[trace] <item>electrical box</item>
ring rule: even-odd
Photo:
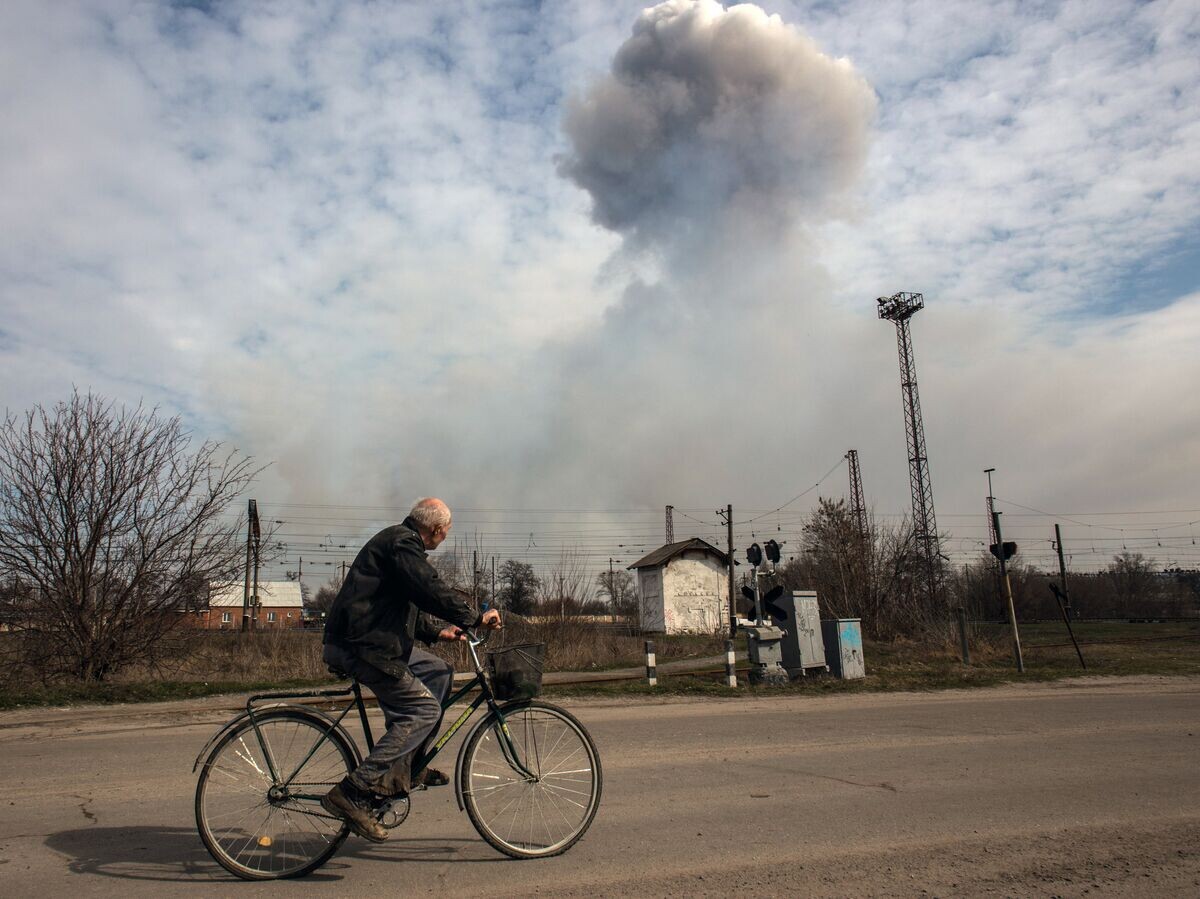
[[[783,618],[774,620],[785,632],[781,647],[783,665],[792,679],[805,675],[809,669],[828,670],[821,628],[817,595],[816,591],[792,591],[790,596],[785,594],[774,601],[774,606],[783,614]]]
[[[826,658],[831,672],[837,677],[847,679],[861,678],[865,676],[865,667],[861,628],[861,619],[827,619],[821,622]]]
[[[751,626],[744,629],[747,636],[747,647],[750,666],[750,683],[787,683],[789,677],[781,664],[781,640],[784,634],[779,628],[768,626]]]

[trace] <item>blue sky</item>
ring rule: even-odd
[[[882,512],[902,511],[909,501],[893,331],[873,316],[876,295],[921,290],[928,306],[912,323],[938,509],[967,512],[980,504],[983,467],[997,466],[1009,497],[1046,510],[1197,508],[1200,257],[1200,15],[1194,2],[765,3],[755,26],[791,52],[810,40],[815,61],[873,102],[827,118],[796,76],[782,128],[688,144],[705,177],[642,158],[644,189],[690,197],[651,228],[611,230],[592,220],[594,196],[563,172],[579,146],[563,127],[570,102],[585,102],[633,32],[645,2],[508,4],[310,2],[170,4],[110,2],[7,2],[0,11],[0,223],[0,399],[9,410],[63,398],[74,385],[180,412],[197,430],[274,462],[259,492],[286,502],[399,502],[430,491],[476,507],[656,508],[778,505],[856,446],[870,498]],[[734,209],[710,185],[747,175],[742,150],[767,166],[794,165],[797,179]]]

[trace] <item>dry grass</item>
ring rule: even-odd
[[[322,659],[322,633],[318,630],[278,630],[244,634],[236,631],[201,631],[188,634],[181,642],[172,662],[155,670],[129,669],[117,679],[123,683],[139,683],[166,680],[181,682],[215,682],[314,681],[329,677]],[[489,643],[489,649],[523,643],[546,643],[546,671],[591,671],[642,665],[644,661],[644,639],[617,628],[565,621],[533,623],[513,619]],[[657,659],[661,662],[714,655],[724,651],[725,636],[697,634],[655,638]],[[466,648],[459,644],[440,643],[432,651],[454,664],[458,671],[471,670]]]
[[[1200,675],[1200,621],[1140,625],[1121,622],[1081,622],[1076,625],[1088,667],[1082,672],[1061,623],[1045,622],[1022,625],[1027,672],[1020,676],[1014,671],[1007,628],[982,624],[972,642],[972,667],[962,666],[956,647],[903,641],[884,642],[866,641],[867,678],[853,682],[816,676],[775,690],[821,693],[870,690],[939,689],[1090,675]],[[129,702],[186,698],[222,692],[279,688],[331,681],[321,659],[321,632],[276,630],[243,635],[235,632],[194,632],[182,636],[174,662],[165,668],[126,672],[120,679],[102,684],[61,683],[37,686],[28,681],[0,683],[0,707],[88,702]],[[644,638],[606,628],[569,622],[511,623],[497,640],[498,645],[543,641],[547,646],[547,670],[595,670],[642,665]],[[639,681],[548,688],[549,694],[641,694],[688,693],[717,696],[735,696],[763,689],[742,687],[733,692],[722,685],[720,676],[673,676],[660,673],[659,687],[652,689]],[[725,635],[689,635],[654,638],[658,662],[722,654]],[[460,645],[440,644],[438,652],[465,669],[465,650]]]

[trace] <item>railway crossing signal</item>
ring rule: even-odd
[[[1018,548],[1016,542],[1006,541],[1002,543],[1003,556],[1001,553],[1001,547],[994,543],[989,546],[989,550],[993,556],[999,559],[1007,560],[1017,553]]]

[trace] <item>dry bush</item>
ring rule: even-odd
[[[571,619],[529,620],[511,614],[506,617],[505,628],[488,643],[489,649],[524,643],[544,643],[546,647],[545,671],[581,671],[636,666],[643,662],[645,638],[619,626],[610,626]],[[659,662],[723,653],[726,636],[723,632],[714,634],[695,634],[655,638],[656,657]],[[455,664],[457,671],[469,670],[470,666],[465,648],[452,644],[441,644],[433,651]]]
[[[198,682],[262,682],[298,680],[318,680],[330,676],[322,657],[322,634],[320,630],[274,629],[243,633],[239,631],[191,631],[181,635],[175,645],[172,662],[130,667],[117,678],[120,682],[175,681]],[[488,650],[523,643],[546,643],[546,670],[584,671],[641,665],[644,658],[644,638],[622,628],[572,620],[531,621],[509,614],[504,630],[492,636]],[[655,638],[657,660],[661,663],[674,659],[721,654],[724,650],[725,634],[696,634]],[[465,646],[458,643],[438,643],[432,651],[451,662],[459,672],[472,670]]]
[[[322,633],[318,630],[280,629],[266,629],[256,632],[224,631],[193,631],[172,665],[130,671],[122,680],[238,681],[251,682],[319,679],[330,675],[322,659]]]

